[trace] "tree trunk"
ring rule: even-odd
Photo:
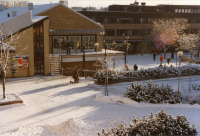
[[[5,82],[6,74],[2,69],[2,78],[3,90],[3,99],[7,98],[6,97],[5,92]]]

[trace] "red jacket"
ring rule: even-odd
[[[162,57],[161,55],[160,60],[163,61],[163,56]]]

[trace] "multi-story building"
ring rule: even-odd
[[[108,7],[108,11],[78,11],[82,14],[97,22],[100,22],[102,26],[103,25],[105,30],[105,34],[103,38],[106,42],[111,42],[113,41],[118,42],[122,42],[128,39],[126,39],[127,35],[129,37],[128,42],[130,42],[132,48],[130,48],[131,52],[138,52],[140,47],[138,47],[139,43],[143,40],[145,40],[150,33],[153,25],[151,21],[161,19],[166,20],[176,18],[184,18],[188,19],[189,27],[189,31],[186,31],[192,33],[197,33],[199,28],[200,28],[200,6],[198,5],[165,5],[147,6],[145,2],[142,2],[140,6],[139,4],[140,3],[136,1],[132,4],[128,5],[111,5]]]

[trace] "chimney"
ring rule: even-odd
[[[4,5],[0,4],[0,12],[3,11],[3,6]]]
[[[141,5],[144,6],[145,6],[146,2],[141,2]]]
[[[17,12],[18,11],[12,11],[12,17],[15,17]]]
[[[59,2],[68,7],[68,0],[59,0]]]
[[[28,3],[28,10],[32,10],[33,8],[33,3]]]

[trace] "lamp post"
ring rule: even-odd
[[[115,69],[115,59],[113,59],[113,69]],[[114,40],[112,43],[112,46],[116,44]]]
[[[128,47],[128,42],[129,36],[126,36],[127,41],[126,52]],[[127,53],[128,55],[128,52]]]
[[[84,42],[82,48],[83,46],[83,69],[85,69],[85,44]]]
[[[95,46],[96,54],[96,72],[97,70],[97,48],[99,45],[99,43],[95,43],[94,46]]]
[[[177,54],[176,56],[176,69],[177,67]],[[176,48],[175,51],[178,51],[180,49]]]
[[[183,52],[182,51],[178,51],[180,52],[177,52],[177,56],[179,56],[179,73],[178,86],[178,97],[179,95],[179,89],[180,77],[180,69],[181,57],[183,56]]]
[[[125,66],[126,64],[126,54],[127,46],[126,41],[124,41],[125,45],[124,49],[125,47],[125,52],[124,50],[125,54]]]

